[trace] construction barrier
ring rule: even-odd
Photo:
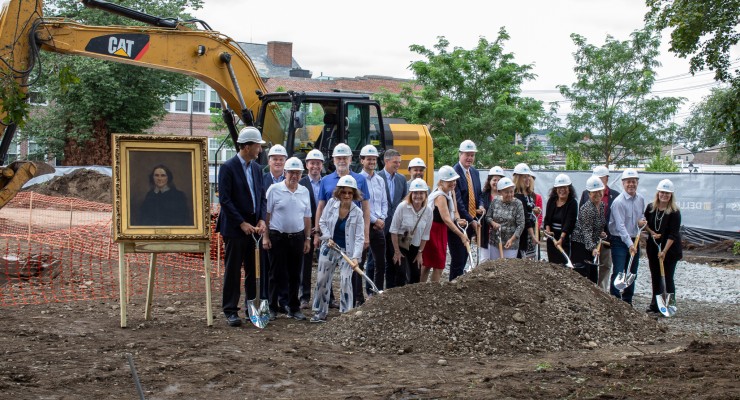
[[[114,300],[118,298],[118,245],[112,241],[112,205],[66,197],[53,197],[27,191],[20,193],[0,211],[0,306],[107,299]],[[182,254],[158,254],[155,293],[205,293],[205,279],[202,254]],[[149,254],[129,254],[125,259],[130,271],[127,283],[129,297],[146,295],[149,261]],[[211,247],[212,285],[220,285],[222,249],[218,235],[213,234]]]

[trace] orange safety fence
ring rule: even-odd
[[[0,210],[0,306],[101,299],[119,299],[118,244],[112,241],[112,205],[92,202],[70,197],[53,197],[31,192],[21,192]],[[205,276],[202,254],[167,254],[158,254],[155,278],[155,295],[165,293],[205,293]],[[150,254],[127,254],[125,258],[129,271],[127,284],[129,296],[146,296]],[[213,233],[211,247],[211,281],[213,286],[220,286],[222,270],[223,247],[218,235]]]

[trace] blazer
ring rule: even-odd
[[[456,200],[460,216],[470,222],[475,218],[475,216],[471,216],[468,211],[468,203],[470,194],[468,188],[465,170],[463,168],[459,162],[455,164],[454,168],[460,177],[455,188]],[[471,166],[469,170],[470,170],[471,179],[473,184],[476,209],[482,207],[481,190],[481,183],[479,171]]]
[[[578,205],[575,199],[568,199],[564,205],[565,209],[564,220],[560,222],[562,227],[560,231],[567,234],[569,239],[570,238],[576,225],[578,213]],[[554,233],[555,230],[553,226],[553,216],[557,207],[557,193],[553,196],[549,197],[546,206],[544,221],[544,226],[549,226]]]
[[[357,259],[361,259],[364,245],[364,221],[363,212],[360,207],[353,203],[348,214],[345,229],[345,247],[346,253],[350,258]],[[325,242],[333,237],[335,227],[339,217],[339,210],[340,202],[335,198],[331,198],[327,203],[320,218],[319,225],[322,233],[321,240]]]
[[[393,178],[394,190],[394,197],[391,199],[390,193],[390,189],[388,185],[386,185],[386,192],[388,203],[388,214],[385,223],[384,230],[386,234],[389,233],[390,228],[396,209],[408,194],[408,188],[405,177],[400,173],[397,172]],[[384,168],[383,170],[377,172],[388,184],[388,176]]]
[[[309,192],[311,212],[312,218],[312,224],[315,224],[316,212],[317,206],[314,194],[313,187],[310,181],[310,177],[307,175],[300,179],[299,184],[307,188],[308,192]]]
[[[480,243],[482,248],[488,248],[490,230],[490,226],[486,221],[485,223],[485,217],[481,222],[481,239]],[[486,192],[481,192],[481,198],[483,207],[488,211],[492,202],[490,199],[490,191]]]
[[[219,186],[219,200],[221,209],[215,230],[225,237],[233,237],[246,236],[239,226],[243,222],[248,221],[248,210],[252,208],[247,195],[248,187],[248,182],[244,173],[239,156],[237,155],[225,162],[219,170],[218,182]],[[255,215],[257,221],[266,219],[266,199],[262,181],[261,167],[254,159],[249,165],[248,170],[252,175],[252,179],[254,183],[255,203]]]
[[[608,228],[610,220],[612,205],[614,201],[620,194],[620,192],[609,187],[609,192],[608,196],[609,198],[608,202],[608,206],[605,213],[605,225],[604,230],[607,235],[606,241],[611,241],[612,235]],[[582,207],[584,203],[590,202],[589,196],[589,192],[586,190],[584,190],[581,197],[579,204],[579,208]]]

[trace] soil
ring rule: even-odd
[[[55,177],[45,182],[35,185],[29,187],[23,190],[30,191],[50,196],[65,197],[72,197],[90,201],[111,204],[112,198],[111,177],[88,169],[81,168],[75,170],[71,173]]]
[[[128,329],[119,328],[119,306],[116,301],[61,303],[0,308],[0,399],[71,399],[86,398],[131,399],[138,396],[127,357],[131,357],[147,399],[215,398],[340,398],[344,399],[495,398],[599,398],[622,399],[705,398],[740,399],[740,369],[738,365],[740,317],[736,306],[682,302],[676,318],[648,318],[640,311],[648,299],[636,299],[635,309],[594,289],[584,278],[571,271],[548,264],[507,260],[487,262],[454,283],[420,284],[387,290],[353,311],[341,316],[332,308],[327,324],[314,324],[281,316],[261,331],[249,323],[237,328],[228,327],[219,311],[218,290],[213,293],[215,325],[206,327],[203,295],[155,295],[151,321],[143,320],[144,299],[134,297],[128,307]]]

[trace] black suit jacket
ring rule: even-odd
[[[245,235],[240,226],[241,222],[249,221],[249,211],[252,207],[249,202],[248,191],[248,183],[238,155],[233,157],[221,166],[219,173],[219,200],[221,209],[215,230],[225,237],[237,237]],[[252,175],[252,179],[254,183],[255,207],[254,213],[257,221],[266,219],[266,200],[262,183],[262,176],[261,167],[255,160],[249,164],[248,170]]]
[[[620,192],[609,187],[609,195],[608,193],[609,201],[608,206],[605,214],[605,220],[606,224],[604,229],[607,234],[607,241],[611,241],[612,235],[608,228],[610,219],[611,212],[611,208],[614,201],[620,194]],[[581,197],[579,204],[579,208],[586,202],[590,201],[589,196],[589,192],[586,190],[584,190]]]
[[[309,192],[311,212],[312,218],[312,224],[316,224],[316,218],[315,220],[316,214],[317,205],[316,203],[314,194],[313,187],[310,181],[310,177],[307,175],[300,179],[299,184],[307,188],[308,192]]]
[[[475,215],[471,216],[468,211],[469,191],[465,171],[459,162],[453,167],[459,176],[455,189],[456,201],[460,216],[470,222],[475,218]],[[471,166],[470,169],[470,173],[474,191],[473,195],[475,199],[476,210],[482,206],[481,189],[481,183],[479,171]]]

